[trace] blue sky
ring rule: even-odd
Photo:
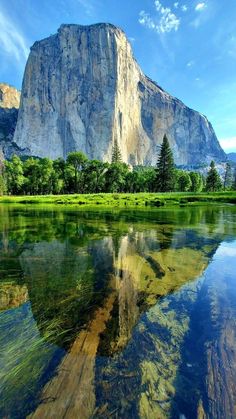
[[[214,126],[216,133],[226,151],[236,151],[236,0],[224,0],[122,0],[0,0],[0,81],[9,83],[20,89],[24,69],[30,46],[36,41],[56,32],[61,23],[68,23],[89,24],[99,22],[109,22],[119,26],[125,31],[132,44],[135,56],[143,71],[170,93],[180,99],[187,105],[199,111],[207,116]]]

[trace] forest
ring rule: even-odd
[[[159,192],[215,192],[223,190],[236,190],[236,184],[235,174],[229,163],[227,163],[223,179],[219,175],[212,160],[207,176],[195,171],[182,170],[175,167],[173,155],[168,139],[164,136],[157,162],[156,167],[139,166],[132,168],[122,161],[121,153],[117,143],[114,143],[111,163],[94,160],[90,160],[80,151],[69,153],[66,160],[59,158],[55,160],[34,157],[24,158],[15,155],[10,159],[0,163],[0,195],[36,195],[63,194],[118,193]]]

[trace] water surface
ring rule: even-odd
[[[236,290],[235,285],[236,257],[236,208],[232,206],[210,206],[176,209],[165,209],[138,211],[128,210],[105,211],[14,206],[0,205],[0,417],[7,418],[74,418],[236,418],[236,412]]]

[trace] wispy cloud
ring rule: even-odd
[[[195,8],[196,11],[200,11],[199,12],[204,10],[207,6],[205,2],[200,2],[202,3],[198,3]]]
[[[157,14],[158,15],[152,16],[143,10],[139,13],[139,22],[140,24],[161,34],[162,33],[171,32],[172,30],[177,31],[179,27],[180,23],[180,18],[177,17],[170,8],[163,7],[163,6],[159,0],[157,0],[154,2]]]
[[[2,50],[6,53],[12,56],[18,63],[25,62],[25,59],[28,57],[29,51],[26,40],[23,35],[17,27],[15,23],[0,10],[0,42]]]
[[[236,151],[236,135],[235,137],[225,138],[219,140],[220,143],[222,147],[225,151],[229,151],[233,149],[235,149]]]
[[[182,5],[181,8],[181,9],[183,12],[187,12],[188,8],[186,5]]]
[[[180,4],[179,2],[175,2],[174,4],[174,8],[177,9],[183,10],[181,11],[183,12],[187,12],[188,8],[187,5],[183,4],[185,5],[180,5]]]
[[[196,15],[197,15],[195,19],[190,24],[196,28],[197,28],[208,20],[211,16],[210,10],[208,7],[206,2],[199,2],[195,7]],[[207,10],[208,8],[208,12],[206,12]]]
[[[93,6],[89,0],[76,0],[78,4],[82,6],[86,13],[86,14],[91,16],[93,14],[94,10]]]
[[[192,60],[187,63],[187,67],[190,68],[194,66],[195,62],[196,61]]]

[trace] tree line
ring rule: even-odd
[[[175,167],[173,155],[168,140],[165,134],[156,167],[136,167],[131,170],[129,166],[122,162],[121,153],[116,141],[113,147],[112,158],[112,163],[103,162],[96,160],[90,160],[81,152],[70,152],[66,160],[60,158],[53,160],[46,158],[32,158],[22,159],[18,156],[14,155],[11,160],[0,163],[0,194],[22,195],[66,194],[71,193],[128,192],[132,193],[141,192],[169,192],[173,191],[186,192],[217,191],[223,189],[235,189],[236,181],[232,175],[231,166],[227,163],[223,183],[212,161],[207,178],[197,172],[180,170]]]

